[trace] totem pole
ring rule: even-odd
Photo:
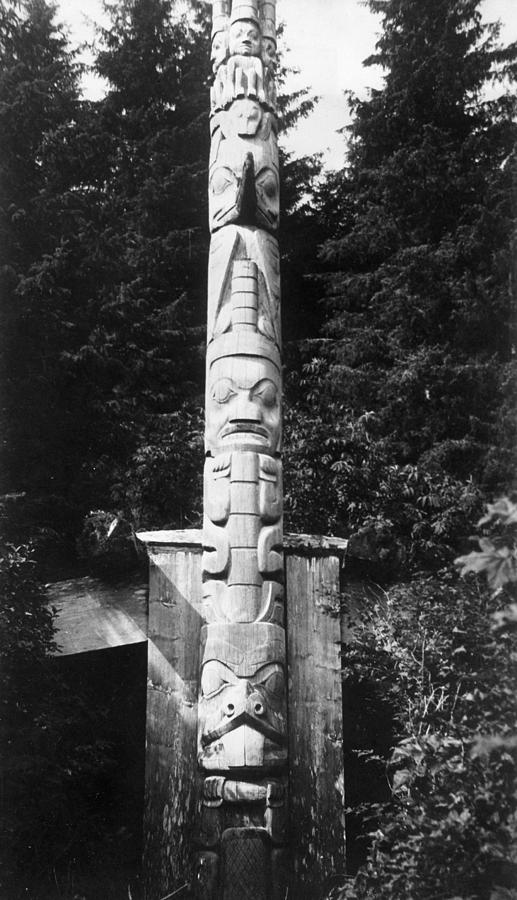
[[[196,865],[196,887],[198,900],[283,900],[285,895],[287,792],[287,729],[282,534],[280,274],[277,234],[279,221],[279,175],[275,108],[276,0],[213,0],[212,53],[214,79],[211,91],[211,151],[209,173],[209,212],[211,236],[209,267],[206,384],[206,458],[204,480],[203,573],[203,615],[198,730],[198,761],[203,777]]]

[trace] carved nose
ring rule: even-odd
[[[262,698],[258,692],[253,692],[250,696],[247,702],[247,708],[249,712],[258,717],[261,717],[265,715],[265,708],[263,703]]]
[[[260,423],[262,420],[262,416],[260,407],[246,396],[241,396],[236,403],[231,415],[230,422],[234,423],[239,422]]]

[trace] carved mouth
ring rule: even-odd
[[[247,725],[267,738],[282,746],[287,746],[287,738],[273,727],[266,721],[262,719],[256,718],[249,713],[244,711],[209,732],[205,733],[201,736],[201,743],[204,748],[226,734],[242,726]]]
[[[223,439],[228,436],[237,434],[242,435],[247,435],[251,434],[267,440],[269,439],[269,432],[262,426],[253,424],[253,423],[244,422],[241,424],[234,424],[226,426],[220,433],[220,437]]]

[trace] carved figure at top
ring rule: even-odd
[[[265,66],[272,70],[276,67],[276,0],[233,0],[213,0],[212,35],[212,64],[214,73],[232,55],[261,57]]]
[[[261,48],[261,33],[254,21],[239,19],[231,24],[229,32],[229,53],[233,56],[260,56]]]

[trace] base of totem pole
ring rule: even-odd
[[[316,900],[328,879],[345,872],[344,785],[342,738],[341,636],[338,594],[346,542],[339,539],[286,535],[284,539],[288,680],[289,759],[288,850],[273,851],[271,872],[263,884],[250,878],[238,888],[223,894],[216,900],[283,900],[288,890],[279,884],[287,881],[289,896]],[[200,817],[202,778],[197,766],[197,704],[199,669],[199,637],[202,624],[201,531],[146,532],[137,536],[147,547],[150,563],[146,748],[146,786],[144,832],[144,879],[146,900],[160,900],[174,894],[179,900],[195,896],[196,825]],[[247,854],[262,855],[261,830],[240,828],[233,845]],[[226,852],[226,884],[232,877],[229,870],[236,865],[236,852]],[[274,873],[287,868],[287,878]]]

